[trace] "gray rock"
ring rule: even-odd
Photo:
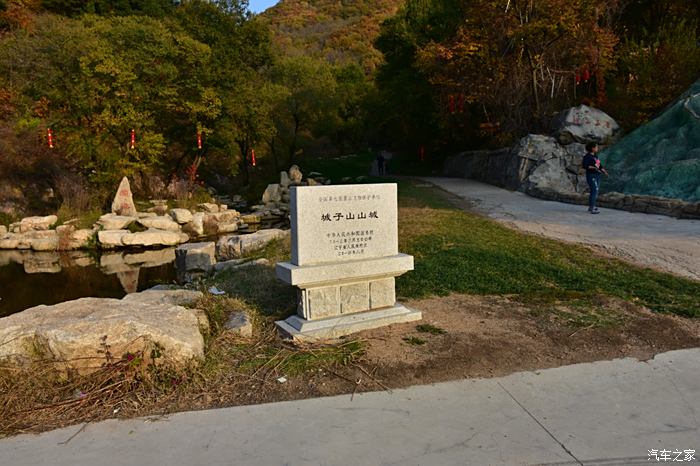
[[[173,219],[173,220],[179,224],[187,224],[193,220],[193,214],[187,209],[183,209],[178,208],[170,210],[170,215]]]
[[[253,326],[252,321],[246,313],[242,312],[232,312],[225,325],[225,329],[235,334],[237,334],[245,338],[250,338],[253,334]]]
[[[30,248],[35,251],[55,251],[58,249],[59,241],[58,233],[54,230],[49,230],[45,231],[32,231],[25,234],[30,243]]]
[[[50,215],[48,216],[37,216],[24,218],[19,222],[11,224],[9,230],[15,233],[23,233],[33,231],[38,231],[49,230],[58,220],[57,215]]]
[[[180,232],[180,226],[169,216],[158,216],[152,217],[138,219],[138,223],[149,229],[155,229],[176,232]]]
[[[131,217],[137,217],[137,211],[133,201],[133,196],[128,179],[124,177],[119,185],[112,204],[112,213],[119,215]]]
[[[560,113],[554,123],[554,133],[562,144],[568,144],[572,142],[586,143],[591,142],[595,142],[601,144],[607,143],[621,130],[616,121],[603,111],[582,105],[568,109]]]
[[[127,230],[121,230],[105,230],[97,232],[97,237],[98,241],[102,247],[108,249],[113,248],[120,247],[124,246],[123,238],[131,233]]]
[[[276,239],[285,238],[290,234],[289,230],[271,229],[264,229],[251,234],[243,235],[225,236],[219,239],[216,246],[216,254],[219,261],[228,260],[238,258],[264,247],[270,242]]]
[[[292,165],[289,170],[289,174],[290,184],[295,185],[297,185],[301,183],[303,176],[303,175],[301,171],[297,165]]]
[[[204,222],[206,213],[201,212],[197,212],[193,214],[193,220],[182,227],[184,232],[192,237],[201,236],[205,235]]]
[[[288,188],[290,184],[290,179],[287,172],[283,171],[281,172],[280,173],[280,186],[284,188]]]
[[[214,265],[214,271],[217,273],[225,271],[232,270],[257,265],[265,266],[270,265],[269,260],[262,258],[256,260],[240,259],[234,259],[222,262],[219,262]]]
[[[203,242],[201,243],[191,243],[179,246],[175,251],[175,255],[176,269],[180,272],[201,272],[208,273],[216,262],[215,255],[215,242]]]
[[[144,232],[128,233],[121,238],[121,241],[124,246],[141,246],[145,247],[158,246],[174,246],[188,241],[189,238],[187,234],[171,231],[154,229],[150,229]]]
[[[264,205],[271,202],[280,202],[282,194],[281,191],[280,184],[269,184],[264,192],[262,196],[262,201]]]
[[[219,207],[217,204],[209,203],[203,203],[198,205],[198,207],[203,210],[202,211],[210,213],[214,213],[219,212]]]
[[[97,224],[101,226],[105,230],[117,230],[126,229],[130,225],[138,219],[134,216],[122,216],[111,213],[103,215],[98,219]]]

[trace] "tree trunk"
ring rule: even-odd
[[[250,181],[248,163],[248,145],[247,141],[243,140],[239,140],[237,143],[241,152],[241,167],[244,175],[243,179],[244,183],[244,186],[248,186]]]

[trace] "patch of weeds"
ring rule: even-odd
[[[443,329],[435,326],[431,324],[421,324],[416,326],[416,330],[423,333],[428,333],[434,335],[439,335],[444,334],[447,332]]]
[[[606,328],[615,327],[623,324],[625,320],[624,316],[612,310],[601,307],[592,307],[583,305],[580,303],[570,303],[567,305],[563,305],[547,307],[536,307],[529,310],[529,314],[534,317],[548,319],[553,318],[563,322],[570,326],[582,328]]]
[[[426,341],[418,337],[414,336],[409,336],[411,337],[404,337],[402,340],[406,342],[407,344],[411,345],[418,346],[426,344]]]
[[[278,347],[274,345],[267,346],[264,351],[252,358],[243,360],[239,366],[240,371],[264,376],[265,378],[272,374],[296,375],[323,368],[339,365],[347,365],[359,359],[365,353],[365,344],[359,340],[354,340],[338,345],[332,345],[315,348]]]

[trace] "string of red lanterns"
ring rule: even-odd
[[[47,134],[48,146],[51,150],[52,149],[54,148],[53,137],[53,133],[51,129],[49,128],[47,130]]]

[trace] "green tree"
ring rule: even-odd
[[[319,134],[319,127],[327,123],[327,119],[337,119],[337,109],[334,105],[336,102],[337,83],[331,66],[325,62],[308,57],[301,56],[297,57],[283,57],[271,70],[271,78],[273,83],[284,88],[285,92],[279,95],[284,96],[278,103],[275,113],[276,139],[269,144],[276,150],[286,150],[290,164],[294,163],[298,155],[303,153],[305,144]]]
[[[52,127],[56,136],[57,150],[73,161],[96,183],[110,182],[122,175],[157,172],[167,173],[173,170],[180,153],[176,148],[187,145],[199,121],[215,119],[219,115],[221,103],[214,88],[206,85],[206,71],[210,56],[209,47],[176,30],[171,30],[156,19],[137,17],[104,18],[89,16],[76,20],[45,16],[37,20],[32,34],[21,31],[0,45],[0,62],[10,70],[4,81],[8,87],[20,90],[25,97],[25,119],[34,118],[35,125]],[[136,143],[132,149],[130,142],[131,129],[136,133]],[[183,127],[192,129],[187,137],[183,134]]]

